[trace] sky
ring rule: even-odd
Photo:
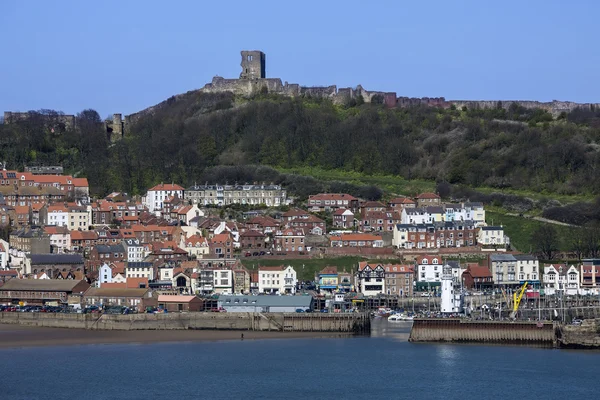
[[[104,118],[113,113],[131,114],[162,101],[173,95],[200,88],[217,74],[229,79],[240,77],[240,50],[261,50],[266,53],[266,75],[306,86],[336,85],[342,87],[361,85],[368,90],[396,92],[398,96],[419,97],[444,97],[448,100],[518,100],[600,102],[600,53],[598,49],[597,19],[600,15],[600,0],[516,0],[494,1],[476,0],[304,1],[161,1],[1,0],[0,8],[0,111],[25,111],[46,108],[73,114],[92,107]]]

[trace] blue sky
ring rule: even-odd
[[[370,90],[395,91],[400,96],[474,100],[566,100],[582,102],[600,102],[599,56],[596,24],[600,11],[600,1],[587,0],[423,1],[247,1],[83,1],[77,0],[43,1],[1,0],[0,5],[0,110],[23,111],[48,108],[75,114],[85,108],[95,108],[104,117],[114,112],[129,114],[155,104],[175,94],[202,87],[215,76],[239,77],[240,49],[258,49],[267,53],[267,76],[303,85],[337,85],[341,87],[361,85]]]

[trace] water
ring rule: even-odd
[[[409,330],[408,325],[376,321],[372,338],[255,340],[219,342],[98,345],[11,349],[0,350],[0,399],[159,399],[365,399],[478,399],[534,398],[555,399],[580,398],[591,399],[598,398],[597,379],[600,352],[579,352],[517,347],[432,344],[411,344],[406,341]]]

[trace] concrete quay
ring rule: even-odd
[[[299,332],[341,332],[357,334],[370,334],[370,316],[365,313],[344,314],[256,313],[221,313],[199,312],[159,314],[136,314],[122,315],[100,314],[78,314],[1,312],[0,317],[0,323],[31,326],[99,330],[185,330],[189,329],[212,330],[280,331]]]

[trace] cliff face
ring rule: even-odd
[[[560,347],[569,348],[594,349],[600,349],[600,319],[586,319],[580,326],[570,325],[565,325],[560,330],[560,336],[558,339],[560,343]]]

